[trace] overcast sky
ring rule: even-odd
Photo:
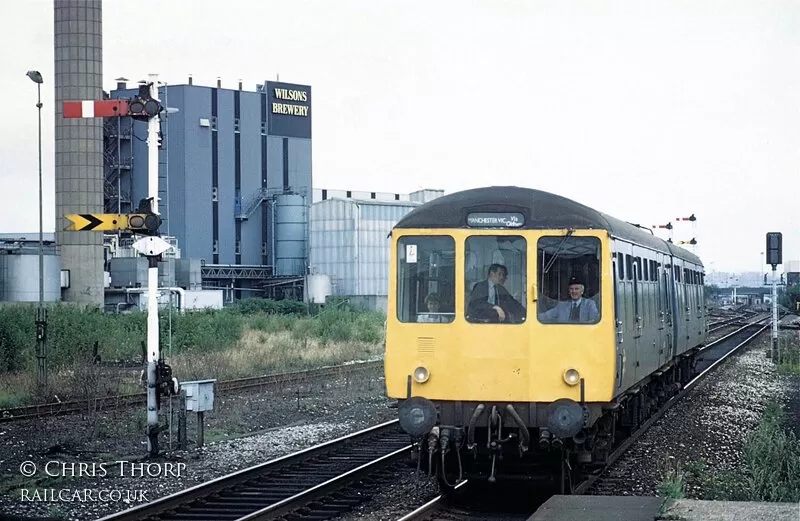
[[[191,73],[196,84],[211,85],[221,76],[224,87],[234,87],[241,78],[249,91],[268,78],[313,86],[313,175],[315,187],[405,193],[424,187],[453,191],[487,185],[518,185],[555,192],[625,220],[652,225],[696,214],[698,250],[709,270],[759,271],[767,230],[784,232],[785,260],[800,259],[800,111],[800,2],[758,1],[605,2],[457,1],[441,2],[208,0],[104,1],[104,87],[110,90],[121,75],[134,82],[155,71],[168,84],[184,83]],[[6,123],[0,127],[1,232],[38,231],[36,89],[24,73],[35,68],[44,74],[44,231],[54,228],[53,135],[53,0],[2,1],[0,91]],[[675,240],[689,239],[695,234],[689,224],[676,229]]]

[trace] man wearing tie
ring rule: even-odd
[[[540,321],[550,323],[590,323],[597,322],[599,318],[599,312],[596,303],[592,300],[583,298],[585,287],[582,281],[576,277],[571,277],[568,288],[570,300],[565,302],[560,302],[553,308],[539,314]]]
[[[508,291],[503,285],[507,278],[507,268],[500,264],[493,264],[489,267],[487,280],[475,284],[469,296],[467,311],[467,319],[471,322],[492,322],[521,323],[525,317],[525,309]]]

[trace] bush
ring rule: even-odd
[[[10,372],[23,370],[33,362],[35,354],[35,308],[29,305],[19,306],[4,305],[0,307],[0,371]]]
[[[211,351],[224,349],[232,346],[240,339],[244,329],[244,319],[240,314],[223,309],[224,310],[209,310],[187,313],[183,315],[173,313],[172,320],[172,352],[176,353],[188,350]],[[161,345],[166,347],[169,333],[169,322],[162,317],[160,324]]]
[[[248,298],[240,301],[230,308],[237,311],[242,314],[249,315],[260,312],[271,314],[298,315],[303,315],[308,314],[308,306],[301,302],[285,300],[277,301],[267,299],[255,298]]]
[[[328,307],[314,318],[312,330],[314,335],[326,342],[331,341],[358,341],[374,343],[380,342],[383,337],[383,325],[384,319],[382,313],[369,311],[355,312],[345,309]]]

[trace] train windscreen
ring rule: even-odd
[[[454,321],[455,305],[455,243],[453,238],[448,236],[405,236],[398,239],[397,257],[398,261],[397,278],[397,317],[400,322],[448,323]]]

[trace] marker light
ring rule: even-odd
[[[568,369],[563,376],[564,382],[571,386],[574,386],[578,384],[580,380],[580,375],[578,371],[574,369]]]
[[[425,383],[429,378],[429,371],[424,367],[420,366],[415,369],[413,373],[414,380],[418,383]]]

